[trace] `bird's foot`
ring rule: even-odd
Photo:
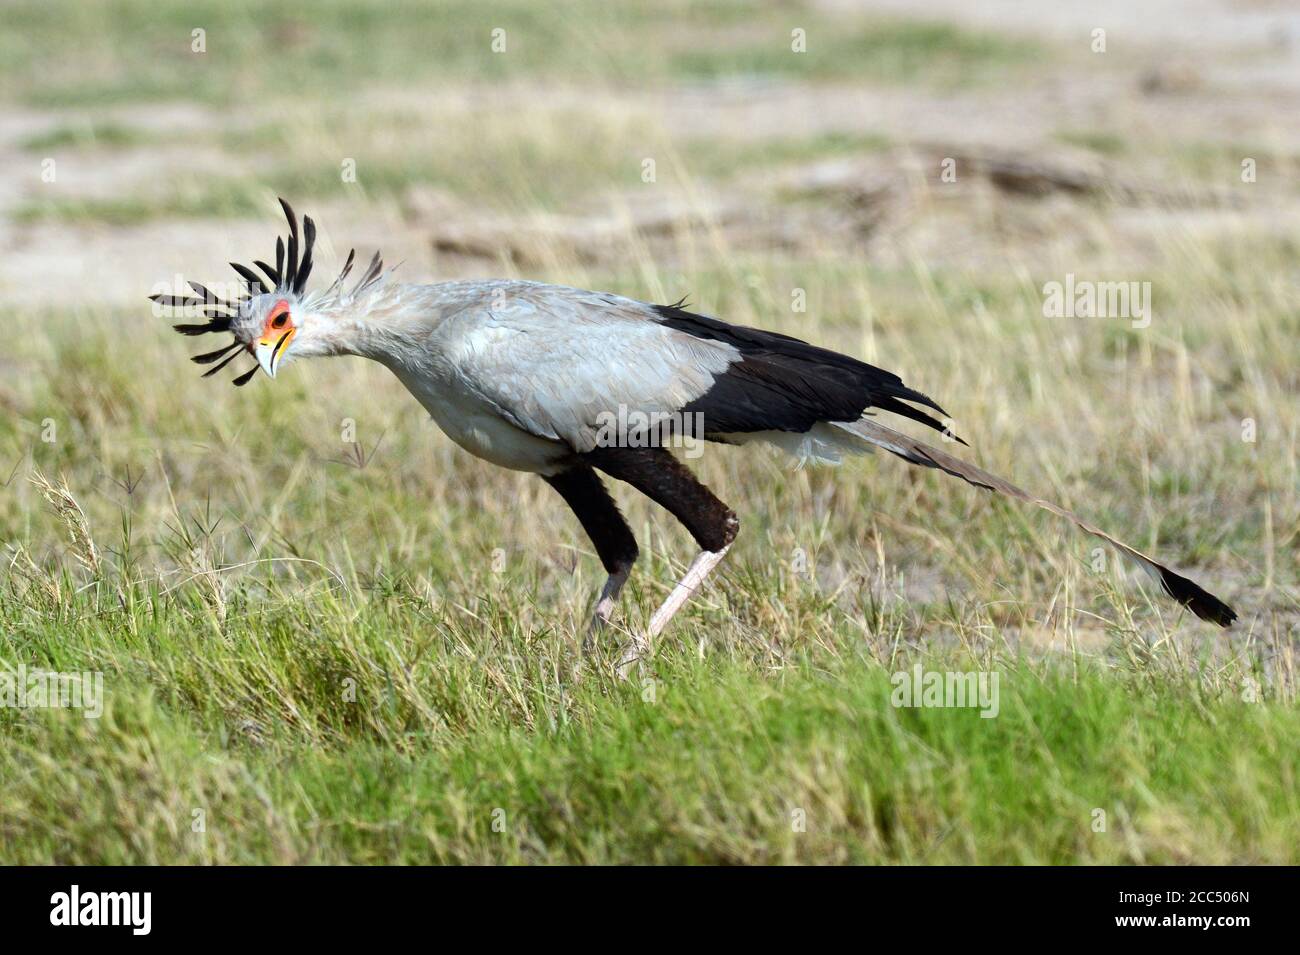
[[[642,634],[636,634],[622,648],[615,669],[615,675],[620,682],[625,682],[629,680],[633,669],[649,656],[651,648],[649,638]]]
[[[593,616],[584,638],[582,648],[584,655],[592,653],[595,649],[599,635],[608,626],[622,589],[628,578],[631,569],[630,565],[609,575],[594,609]]]
[[[595,651],[598,643],[598,638],[609,625],[615,601],[610,597],[602,597],[597,604],[583,640],[582,649],[584,655],[588,655]]]

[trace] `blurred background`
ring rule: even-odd
[[[223,273],[225,260],[266,252],[275,193],[314,213],[334,247],[382,245],[410,280],[558,268],[573,276],[630,269],[639,241],[673,280],[702,257],[724,272],[733,257],[780,250],[790,256],[837,254],[860,263],[1060,271],[1060,263],[1146,266],[1163,258],[1162,237],[1176,229],[1207,239],[1243,229],[1274,236],[1291,221],[1300,73],[1300,15],[1291,4],[1265,0],[1071,4],[937,2],[917,21],[906,2],[702,3],[390,3],[63,3],[5,3],[3,163],[0,286],[7,303],[135,303],[141,287],[177,271]],[[1256,189],[1241,189],[1241,160],[1263,164]],[[957,182],[940,184],[936,168],[944,156],[957,160]],[[1096,235],[1099,199],[1110,199],[1104,240]],[[1032,165],[1027,175],[998,174],[1019,159]],[[644,182],[644,161],[653,159],[655,180]]]
[[[740,514],[744,530],[717,583],[694,602],[669,644],[684,661],[725,658],[758,684],[798,658],[818,668],[865,651],[890,666],[900,649],[962,648],[978,655],[1082,651],[1112,668],[1190,674],[1233,697],[1247,681],[1293,706],[1300,520],[1300,266],[1300,10],[1279,0],[1106,2],[658,2],[97,2],[7,0],[0,8],[0,478],[7,654],[69,668],[106,669],[163,702],[138,709],[177,738],[174,772],[220,788],[184,756],[210,745],[344,748],[357,740],[408,753],[419,732],[439,740],[565,724],[569,665],[601,572],[572,516],[540,481],[475,461],[450,444],[387,371],[358,360],[306,363],[242,389],[198,376],[192,348],[144,298],[167,283],[232,281],[228,263],[273,255],[281,195],[320,224],[316,279],[325,283],[353,246],[363,260],[378,248],[403,282],[511,275],[618,292],[803,337],[893,370],[948,408],[974,459],[1158,554],[1234,604],[1243,619],[1227,636],[1188,619],[1074,530],[883,457],[833,470],[794,470],[778,459],[713,447],[700,464],[705,478]],[[1269,820],[1232,819],[1207,844],[1187,835],[1195,810],[1166,811],[1128,844],[953,842],[939,854],[969,860],[1287,858],[1294,788]],[[647,556],[628,594],[625,626],[641,624],[692,549],[684,533],[645,500],[619,493]],[[1070,277],[1151,284],[1151,322],[1045,315],[1043,285]],[[310,694],[339,673],[365,672],[393,709],[345,716]],[[703,858],[856,857],[835,839],[812,848],[754,838]],[[170,849],[99,840],[91,812],[72,858],[171,860]],[[314,852],[288,808],[260,858],[300,859]],[[920,843],[865,844],[873,858],[910,860],[946,813],[908,821]],[[339,857],[391,858],[363,826]],[[214,861],[246,858],[235,840],[174,857]],[[491,850],[442,844],[434,857],[491,858]],[[140,832],[166,825],[141,809]]]

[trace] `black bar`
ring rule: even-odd
[[[322,868],[95,868],[0,868],[0,902],[6,943],[36,936],[51,940],[77,933],[80,941],[114,937],[126,942],[196,940],[216,944],[247,941],[339,944],[399,938],[401,932],[435,933],[489,932],[495,942],[508,935],[538,943],[608,931],[613,939],[645,931],[679,943],[688,923],[693,937],[760,938],[779,928],[853,932],[863,940],[904,929],[921,939],[959,938],[1065,940],[1110,937],[1185,939],[1196,934],[1224,943],[1281,931],[1291,925],[1296,870],[1276,868],[902,868],[844,869]],[[115,898],[123,925],[51,925],[52,916],[69,919],[74,884],[82,911],[90,918],[101,902],[87,903],[88,893],[149,892],[149,934],[135,934],[129,915],[143,928],[143,895],[132,910]],[[1152,922],[1119,924],[1134,917]]]

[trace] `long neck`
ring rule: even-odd
[[[431,334],[446,317],[463,306],[468,283],[456,282],[422,285],[386,282],[362,294],[358,297],[329,300],[311,307],[311,312],[325,323],[311,352],[318,355],[359,355],[396,368],[406,357],[420,350]]]

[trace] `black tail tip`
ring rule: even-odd
[[[1166,569],[1161,569],[1161,583],[1169,595],[1192,611],[1199,618],[1227,628],[1236,620],[1238,615],[1231,607],[1190,580]]]

